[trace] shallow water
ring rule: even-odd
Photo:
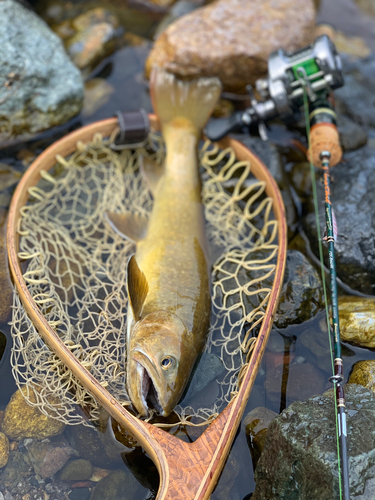
[[[328,378],[332,373],[328,356],[330,348],[327,334],[324,330],[325,313],[321,312],[313,319],[300,325],[294,325],[282,330],[273,329],[253,390],[246,408],[245,415],[255,407],[264,406],[278,413],[296,399],[305,399],[314,394],[315,388],[308,379],[301,387],[297,387],[290,375],[300,364],[307,363],[313,365],[326,382],[320,392],[331,387]],[[93,112],[86,115],[82,114],[70,124],[68,129],[64,127],[59,131],[45,134],[43,138],[16,145],[0,152],[0,162],[10,165],[20,172],[24,171],[28,161],[22,151],[27,150],[30,158],[39,153],[53,140],[73,128],[114,115],[118,109],[125,111],[143,108],[148,112],[152,111],[147,87],[143,75],[144,63],[152,42],[135,47],[124,47],[110,57],[93,73],[92,77],[104,79],[113,89],[105,103]],[[254,485],[252,461],[243,426],[237,435],[224,471],[212,496],[213,500],[230,499],[241,500],[254,491]],[[322,0],[318,18],[319,22],[328,22],[349,35],[363,36],[371,50],[375,50],[375,21],[360,11],[353,0]],[[4,349],[4,337],[0,337],[0,377],[1,381],[0,402],[0,410],[4,409],[16,388],[12,374],[9,359],[11,344],[9,319],[0,324],[0,330],[6,338],[6,344]],[[145,484],[149,483],[155,488],[157,481],[157,473],[146,457],[137,451],[127,457],[126,462],[134,472]],[[347,380],[354,364],[360,360],[375,359],[375,354],[372,350],[346,345],[343,350],[345,380]],[[327,354],[327,364],[321,368],[316,367],[316,357],[302,340],[303,336],[307,332],[312,336],[320,335]],[[265,388],[266,372],[279,367],[281,367],[279,378],[274,381],[272,393]],[[15,186],[11,186],[1,193],[0,205],[6,209]],[[152,494],[150,489],[140,484],[133,499],[140,500]],[[195,439],[194,431],[187,430],[192,436],[181,436],[186,440]],[[282,144],[284,135],[283,128],[277,142]],[[153,33],[151,29],[137,32],[143,35]],[[144,475],[145,468],[152,470]],[[4,222],[1,229],[5,230]]]

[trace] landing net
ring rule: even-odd
[[[78,142],[76,152],[68,158],[56,157],[57,163],[50,172],[42,171],[42,179],[37,186],[29,189],[29,202],[23,207],[19,230],[20,238],[20,257],[28,290],[48,322],[69,349],[102,385],[124,406],[130,405],[125,386],[126,353],[125,342],[127,304],[126,283],[126,262],[135,251],[135,245],[113,232],[104,219],[104,212],[132,212],[149,216],[154,201],[140,169],[141,156],[150,156],[160,164],[166,155],[161,137],[151,133],[147,146],[134,150],[126,149],[120,152],[111,149],[109,141],[97,133],[90,144]],[[218,380],[218,398],[208,407],[178,406],[175,411],[182,423],[198,424],[208,422],[221,411],[236,393],[265,313],[271,290],[277,255],[277,223],[272,214],[272,199],[265,195],[265,183],[254,179],[249,162],[237,161],[233,149],[220,150],[207,140],[199,150],[202,182],[202,196],[207,224],[206,228],[212,255],[212,316],[206,351],[219,356],[225,368]],[[100,407],[60,360],[44,343],[26,313],[16,292],[14,298],[12,324],[13,345],[11,361],[17,385],[22,387],[28,401],[44,413],[68,424],[91,424],[99,419]]]

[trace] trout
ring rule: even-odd
[[[204,216],[201,198],[201,183],[198,168],[198,143],[204,126],[213,110],[221,91],[220,81],[216,78],[203,78],[184,82],[168,72],[155,68],[151,76],[150,84],[152,103],[160,124],[166,147],[166,157],[163,168],[151,168],[144,162],[144,170],[149,182],[154,199],[153,208],[149,219],[130,213],[122,214],[108,213],[107,217],[112,227],[126,238],[136,243],[136,253],[130,257],[127,266],[127,288],[129,304],[127,328],[126,388],[132,404],[141,416],[148,416],[150,408],[154,408],[161,416],[168,416],[180,400],[198,357],[205,345],[208,330],[211,305],[210,300],[210,286]]]

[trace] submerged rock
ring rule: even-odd
[[[366,360],[364,361],[360,361],[355,364],[349,379],[349,383],[358,384],[370,389],[375,393],[375,360]]]
[[[341,337],[342,341],[347,342],[364,347],[371,348],[375,348],[375,299],[350,296],[339,298],[339,307],[340,329]]]
[[[295,50],[306,45],[312,40],[315,17],[315,10],[312,0],[281,0],[277,2],[258,0],[218,0],[179,19],[167,28],[156,41],[146,65],[146,74],[150,74],[152,66],[157,65],[182,76],[219,76],[225,88],[233,90],[243,90],[247,83],[254,83],[257,78],[265,76],[267,69],[267,61],[270,53],[282,47],[288,50]]]
[[[322,372],[310,363],[291,363],[288,367],[286,386],[286,403],[287,405],[295,401],[308,398],[315,394],[321,394],[325,389],[326,379]],[[265,390],[268,398],[272,403],[276,405],[280,403],[282,382],[284,367],[281,363],[273,369],[266,372]]]
[[[0,468],[4,467],[7,464],[9,455],[9,441],[7,437],[4,433],[0,432]]]
[[[352,288],[364,293],[373,294],[375,290],[375,227],[373,223],[373,215],[375,211],[375,199],[374,195],[375,187],[375,157],[371,148],[366,146],[358,150],[346,153],[343,161],[332,169],[332,177],[331,196],[336,218],[338,230],[337,241],[335,245],[337,274],[341,280]],[[304,226],[314,252],[318,257],[317,236],[314,209],[310,198],[308,215],[304,218]],[[317,190],[319,205],[320,229],[323,235],[325,228],[324,188],[318,181]],[[326,257],[327,253],[324,245]]]
[[[65,424],[55,419],[53,419],[41,413],[37,407],[31,406],[27,403],[22,393],[26,393],[26,389],[22,387],[22,392],[20,389],[15,392],[12,397],[5,410],[4,420],[2,426],[3,432],[10,438],[19,441],[25,438],[33,438],[42,439],[60,434],[64,431]],[[36,403],[35,394],[31,393],[31,402]]]
[[[85,84],[85,90],[84,103],[82,113],[85,118],[92,115],[109,101],[111,95],[115,92],[115,88],[106,80],[102,78],[95,78],[88,80]]]
[[[125,498],[132,498],[138,486],[137,480],[134,477],[130,472],[122,470],[116,470],[98,482],[91,495],[90,500],[122,500]]]
[[[339,498],[335,417],[333,389],[320,396],[315,396],[303,402],[295,402],[272,421],[268,429],[264,449],[255,472],[256,487],[252,500],[335,500]],[[355,384],[346,384],[345,389],[347,412],[348,447],[351,499],[372,500],[375,486],[374,468],[375,464],[375,435],[373,431],[375,423],[375,399],[371,391]]]
[[[355,1],[359,8],[363,10],[366,14],[371,14],[369,15],[375,16],[375,4],[374,4],[373,0],[355,0]]]
[[[40,476],[43,479],[50,478],[63,467],[72,455],[77,455],[77,452],[70,447],[64,439],[52,440],[46,439],[41,442],[34,440],[27,445],[29,459],[34,468],[36,474]]]
[[[296,250],[288,250],[286,266],[283,285],[274,322],[275,326],[279,328],[284,328],[291,324],[298,324],[314,317],[319,310],[323,309],[324,305],[323,300],[323,290],[321,280],[318,273],[303,254]]]
[[[73,460],[68,462],[61,471],[60,475],[60,479],[64,481],[76,481],[89,479],[91,477],[93,470],[91,463],[87,460],[82,459]]]
[[[245,428],[246,435],[252,457],[254,471],[262,453],[268,428],[271,422],[278,414],[264,407],[258,407],[249,412],[244,419],[243,424]]]
[[[0,52],[0,65],[2,69],[0,80],[0,140],[6,140],[17,135],[35,133],[63,123],[78,113],[82,105],[83,97],[83,85],[81,75],[64,51],[61,40],[50,29],[33,11],[25,8],[14,0],[2,0],[0,4],[0,44],[3,48]]]

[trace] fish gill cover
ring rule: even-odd
[[[58,156],[56,166],[48,172],[42,171],[42,179],[36,187],[29,189],[29,201],[23,208],[20,229],[20,256],[28,289],[46,319],[75,356],[106,389],[124,406],[130,405],[125,386],[126,354],[126,320],[128,300],[126,292],[126,263],[135,250],[134,244],[114,233],[105,220],[105,212],[131,212],[149,217],[154,200],[140,169],[141,156],[149,156],[160,164],[166,155],[161,137],[151,133],[146,147],[118,152],[111,149],[109,140],[97,133],[92,142],[85,144],[78,142],[76,152],[68,158]],[[199,153],[202,182],[202,198],[205,210],[206,229],[211,251],[212,277],[211,292],[212,304],[211,325],[205,351],[218,355],[226,368],[218,381],[220,389],[217,399],[208,408],[178,405],[175,411],[182,423],[200,424],[208,422],[226,406],[238,389],[238,385],[267,306],[277,255],[277,223],[272,214],[272,200],[265,195],[265,182],[258,181],[251,173],[251,163],[236,160],[233,149],[222,150],[207,141],[201,145]],[[54,353],[44,344],[15,292],[12,322],[13,346],[11,360],[17,385],[26,387],[30,404],[38,406],[41,411],[66,423],[91,425],[99,420],[100,406],[80,384]]]

